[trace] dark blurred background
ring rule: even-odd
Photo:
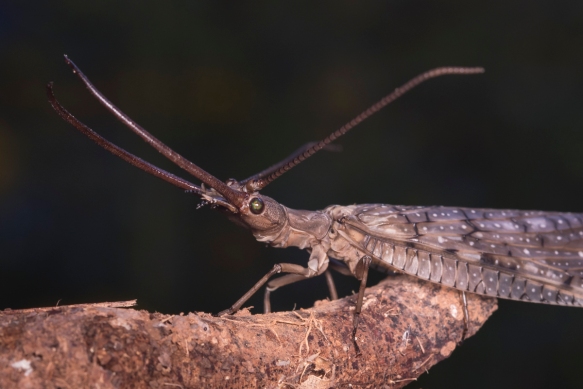
[[[322,152],[269,186],[264,193],[293,208],[320,209],[332,204],[379,202],[392,204],[445,205],[583,212],[583,2],[527,1],[460,2],[396,0],[380,2],[295,2],[291,3],[107,1],[2,2],[0,13],[0,309],[138,299],[139,308],[166,313],[197,311],[217,312],[228,307],[278,261],[306,262],[307,252],[268,248],[209,208],[197,209],[198,199],[123,162],[93,144],[56,116],[47,103],[44,84],[53,80],[58,98],[77,116],[112,141],[154,163],[188,178],[108,114],[88,93],[63,62],[66,52],[114,103],[164,142],[221,179],[246,177],[274,163],[305,142],[321,139],[414,75],[439,65],[484,66],[488,72],[481,76],[440,78],[416,89],[341,139],[342,153]],[[580,388],[583,359],[583,310],[501,301],[499,310],[483,329],[412,387],[435,388]],[[309,307],[314,300],[326,297],[325,281],[317,278],[273,293],[275,310]],[[356,281],[337,276],[344,294],[358,287]],[[260,294],[249,303],[262,310]]]

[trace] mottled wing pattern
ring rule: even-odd
[[[583,306],[583,214],[535,211],[503,210],[445,207],[419,207],[370,204],[354,206],[353,214],[346,222],[348,227],[359,229],[366,233],[362,247],[381,262],[418,277],[466,291],[504,298],[556,304]]]

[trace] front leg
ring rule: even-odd
[[[225,310],[218,313],[218,316],[229,315],[237,312],[248,299],[254,294],[274,275],[280,273],[289,273],[292,275],[302,276],[302,278],[310,278],[317,274],[309,268],[305,268],[299,265],[287,263],[281,263],[276,265],[247,292],[228,309]]]
[[[276,278],[268,283],[265,289],[264,296],[264,313],[271,313],[270,295],[272,292],[283,286],[287,285],[310,278],[313,278],[297,274],[288,274],[281,277]]]
[[[279,278],[269,283],[264,300],[267,301],[265,308],[266,313],[270,311],[269,292],[276,289],[281,286],[319,275],[326,271],[329,261],[326,252],[327,250],[321,245],[312,246],[312,251],[308,263],[308,267],[303,267],[299,265],[287,263],[282,263],[274,265],[273,269],[263,277],[229,309],[219,312],[218,316],[234,313],[239,310],[246,301],[254,294],[274,275],[280,273],[288,273],[288,275]]]
[[[264,313],[271,313],[270,293],[282,287],[299,281],[305,280],[313,277],[307,277],[300,275],[293,274],[290,274],[277,278],[273,280],[268,283],[264,293]],[[326,279],[327,284],[329,291],[331,300],[338,300],[338,294],[333,280],[329,270],[327,270],[324,272]],[[318,273],[313,276],[319,275]]]
[[[325,273],[329,265],[329,259],[327,255],[327,250],[321,245],[313,246],[308,265],[308,269],[311,275],[307,276],[296,274],[289,274],[275,279],[269,282],[265,290],[264,299],[264,313],[268,313],[271,312],[270,298],[271,291],[272,292],[283,286],[307,279]],[[337,293],[329,272],[327,272],[327,281],[330,292],[333,299],[337,299]]]

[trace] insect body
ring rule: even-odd
[[[109,142],[76,119],[57,102],[50,83],[48,89],[49,101],[60,116],[101,146],[123,159],[149,173],[196,194],[212,206],[224,210],[231,219],[249,228],[258,241],[277,247],[295,246],[310,251],[307,267],[286,263],[277,264],[229,309],[218,314],[232,314],[266,283],[265,310],[269,312],[269,295],[271,291],[288,284],[325,273],[329,267],[351,274],[361,281],[354,325],[356,331],[369,265],[399,270],[426,280],[473,293],[518,300],[575,306],[583,306],[583,214],[438,207],[414,207],[373,204],[346,206],[331,206],[321,211],[293,210],[258,192],[282,174],[323,148],[356,125],[423,81],[446,74],[472,74],[484,72],[481,68],[440,68],[421,74],[390,94],[322,141],[304,146],[286,159],[260,173],[240,182],[232,179],[223,182],[176,153],[134,122],[102,95],[66,56],[67,62],[95,97],[122,122],[173,162],[202,181],[204,185],[198,186],[152,165]],[[346,266],[340,267],[330,262],[330,257],[339,260]],[[287,274],[270,281],[270,277],[278,273]]]
[[[335,255],[350,265],[358,255],[352,248],[372,257],[375,262],[427,280],[465,291],[502,298],[564,305],[583,306],[583,214],[527,211],[459,208],[449,207],[413,207],[370,204],[345,207],[333,206],[325,210],[335,218],[336,239],[332,245]]]

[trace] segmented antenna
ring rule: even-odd
[[[181,168],[221,194],[230,204],[239,207],[243,204],[245,194],[230,187],[215,177],[182,156],[167,146],[126,115],[102,94],[70,59],[65,55],[65,61],[85,85],[91,94],[111,113],[126,126],[163,155]],[[173,182],[167,177],[174,176],[169,173],[158,175],[151,165],[134,156],[130,158],[124,158],[124,154],[119,152],[118,147],[104,140],[98,135],[77,120],[60,105],[52,93],[52,86],[49,84],[49,100],[59,115],[97,143],[128,162],[150,173],[182,187],[182,183]],[[194,188],[188,187],[187,189],[197,190]]]
[[[445,75],[467,75],[483,73],[485,68],[477,67],[443,67],[431,70],[421,74],[412,79],[383,98],[336,131],[307,149],[298,155],[291,158],[281,166],[281,163],[274,165],[278,168],[274,171],[269,169],[253,177],[246,183],[247,191],[259,191],[289,170],[313,155],[338,138],[346,133],[357,125],[377,112],[413,88],[429,79]]]
[[[100,146],[127,162],[137,167],[146,172],[164,180],[180,188],[191,191],[199,195],[204,193],[199,186],[192,183],[162,169],[130,153],[107,140],[87,126],[81,122],[63,107],[56,98],[53,91],[53,81],[47,84],[47,95],[50,103],[61,118],[68,122],[81,132]]]

